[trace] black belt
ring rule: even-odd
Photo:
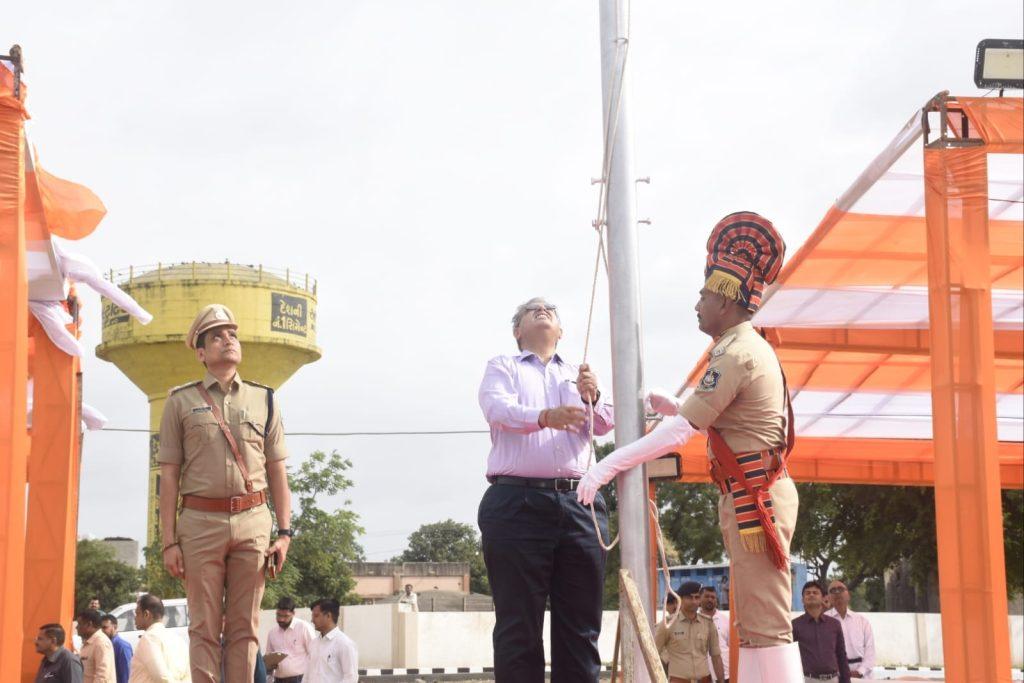
[[[496,476],[487,478],[491,484],[498,484],[519,486],[531,488],[549,489],[561,492],[570,492],[576,490],[580,480],[571,478],[529,478],[513,476]]]
[[[860,657],[856,657],[858,658],[848,658],[848,663],[851,664],[857,664],[862,662],[864,658]]]

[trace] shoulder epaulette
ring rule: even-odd
[[[713,357],[718,357],[724,355],[728,347],[735,341],[737,337],[736,333],[731,333],[720,341],[713,349],[711,355]]]
[[[274,410],[274,389],[266,385],[248,380],[242,380],[243,382],[252,386],[258,387],[266,390],[267,394],[267,424],[269,425],[273,422]]]
[[[184,384],[171,388],[168,392],[168,397],[179,391],[185,389],[189,387],[195,386],[200,384],[202,380],[198,380]]]

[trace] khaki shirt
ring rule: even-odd
[[[180,494],[212,498],[225,498],[246,493],[244,481],[226,438],[220,429],[212,411],[196,388],[199,382],[172,389],[164,409],[160,431],[160,443],[157,462],[181,465]],[[266,462],[282,460],[288,456],[278,403],[274,402],[273,417],[268,425],[268,388],[245,382],[236,374],[227,394],[222,391],[215,377],[208,372],[202,382],[220,408],[225,421],[235,438],[249,473],[255,491],[267,488]]]
[[[680,408],[680,414],[701,430],[713,425],[718,431],[736,455],[780,447],[786,444],[786,411],[782,370],[773,348],[747,321],[725,331],[711,351],[708,369],[693,392]]]
[[[692,622],[681,612],[670,628],[666,628],[663,620],[659,621],[655,636],[655,643],[659,651],[665,650],[668,656],[669,676],[687,679],[697,679],[710,675],[708,657],[721,656],[717,630],[712,619],[698,612]]]
[[[100,629],[83,642],[79,656],[83,667],[83,683],[116,683],[115,659],[112,642]]]

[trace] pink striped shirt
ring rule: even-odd
[[[575,383],[579,368],[563,361],[556,353],[546,365],[532,352],[525,351],[515,356],[497,356],[488,362],[478,395],[480,406],[490,427],[492,446],[488,460],[487,477],[504,475],[536,478],[581,477],[587,469],[589,427],[585,423],[577,433],[540,427],[537,421],[542,410],[566,405],[585,408]],[[614,428],[613,409],[601,396],[594,408],[594,436],[605,435]]]

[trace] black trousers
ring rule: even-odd
[[[500,683],[543,683],[546,674],[542,635],[546,602],[550,599],[552,683],[577,683],[598,681],[601,665],[597,644],[601,626],[604,573],[606,556],[595,535],[589,509],[576,502],[576,493],[500,484],[491,485],[480,502],[478,517],[484,556],[495,605],[496,621],[493,636],[495,682]],[[607,539],[607,508],[600,493],[594,503],[603,536]]]

